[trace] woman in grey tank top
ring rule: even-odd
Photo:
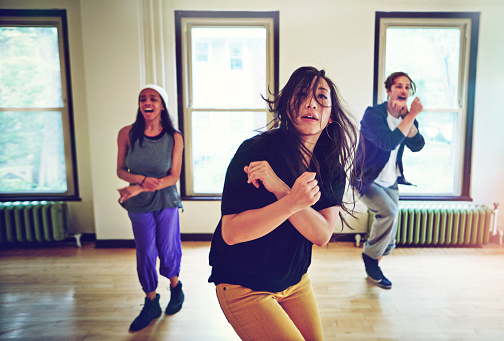
[[[119,189],[119,202],[127,211],[132,224],[136,247],[137,271],[140,283],[146,296],[143,309],[130,326],[130,331],[136,331],[147,327],[152,321],[161,316],[160,295],[156,292],[158,281],[156,266],[157,257],[160,261],[159,273],[170,280],[170,300],[164,313],[171,315],[179,311],[183,307],[184,295],[179,277],[181,258],[182,257],[179,220],[179,210],[182,206],[176,184],[180,177],[182,161],[183,141],[181,133],[174,128],[166,106],[168,97],[164,88],[150,84],[141,89],[136,120],[133,124],[122,128],[118,135],[117,175],[121,179],[128,182],[129,186]]]

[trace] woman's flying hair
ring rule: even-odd
[[[354,159],[358,135],[357,130],[350,114],[344,109],[341,98],[335,85],[326,75],[325,71],[308,66],[303,66],[294,71],[284,87],[278,93],[272,94],[273,100],[265,99],[269,106],[269,110],[274,116],[272,127],[284,132],[286,139],[283,149],[282,157],[284,162],[288,167],[292,175],[296,178],[304,172],[308,170],[316,172],[318,181],[325,183],[337,177],[343,176],[347,178],[355,176],[354,167]],[[324,148],[323,159],[319,160],[306,148],[302,142],[292,118],[299,114],[298,111],[310,90],[319,105],[323,105],[317,98],[316,93],[322,78],[328,83],[331,99],[331,117],[333,122],[327,125],[321,135],[318,142],[328,146]],[[305,160],[307,156],[313,162],[315,169],[310,170]],[[343,203],[341,207],[346,212],[352,214]],[[320,171],[321,167],[327,171],[320,178]]]

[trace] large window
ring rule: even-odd
[[[74,200],[78,198],[72,124],[71,103],[68,75],[66,12],[58,10],[0,10],[0,200]]]
[[[475,83],[475,72],[479,19],[479,13],[402,13],[379,12],[376,14],[375,85],[374,104],[387,100],[384,82],[387,76],[396,71],[403,71],[408,73],[417,86],[417,93],[409,99],[409,104],[417,95],[422,102],[424,109],[417,119],[426,142],[424,149],[417,153],[413,153],[406,148],[403,158],[406,179],[417,186],[401,186],[401,199],[458,200],[470,200],[470,182],[473,118]]]
[[[278,12],[207,12],[177,11],[175,15],[176,27],[176,40],[179,124],[184,135],[185,143],[183,171],[181,178],[181,192],[183,197],[200,198],[217,197],[221,195],[227,166],[239,145],[246,139],[265,129],[268,123],[272,118],[267,109],[267,104],[262,97],[268,98],[270,93],[276,90],[278,85]]]

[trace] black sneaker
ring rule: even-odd
[[[374,259],[370,257],[364,253],[362,253],[363,261],[364,259],[365,269],[369,279],[378,286],[385,289],[391,289],[392,285],[391,281],[386,278],[383,274],[378,264],[378,260]]]
[[[156,293],[156,298],[152,300],[145,296],[145,301],[143,309],[140,313],[130,325],[130,331],[137,331],[142,329],[146,327],[155,319],[160,317],[162,313],[162,310],[159,303],[160,295]]]
[[[166,308],[165,313],[168,315],[172,315],[176,313],[181,310],[185,297],[183,292],[182,289],[182,284],[180,280],[177,285],[174,287],[170,286],[171,296],[170,300]]]
[[[369,276],[368,275],[369,280],[376,284],[378,286],[384,289],[390,289],[392,288],[392,284],[383,274],[382,277],[380,280],[376,280],[373,278]]]

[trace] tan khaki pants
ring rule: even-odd
[[[218,284],[216,288],[217,296],[221,307],[227,319],[242,340],[272,340],[276,341],[287,340],[322,340],[322,327],[318,308],[309,277],[306,273],[299,283],[277,293],[256,291],[238,285],[224,284]]]

